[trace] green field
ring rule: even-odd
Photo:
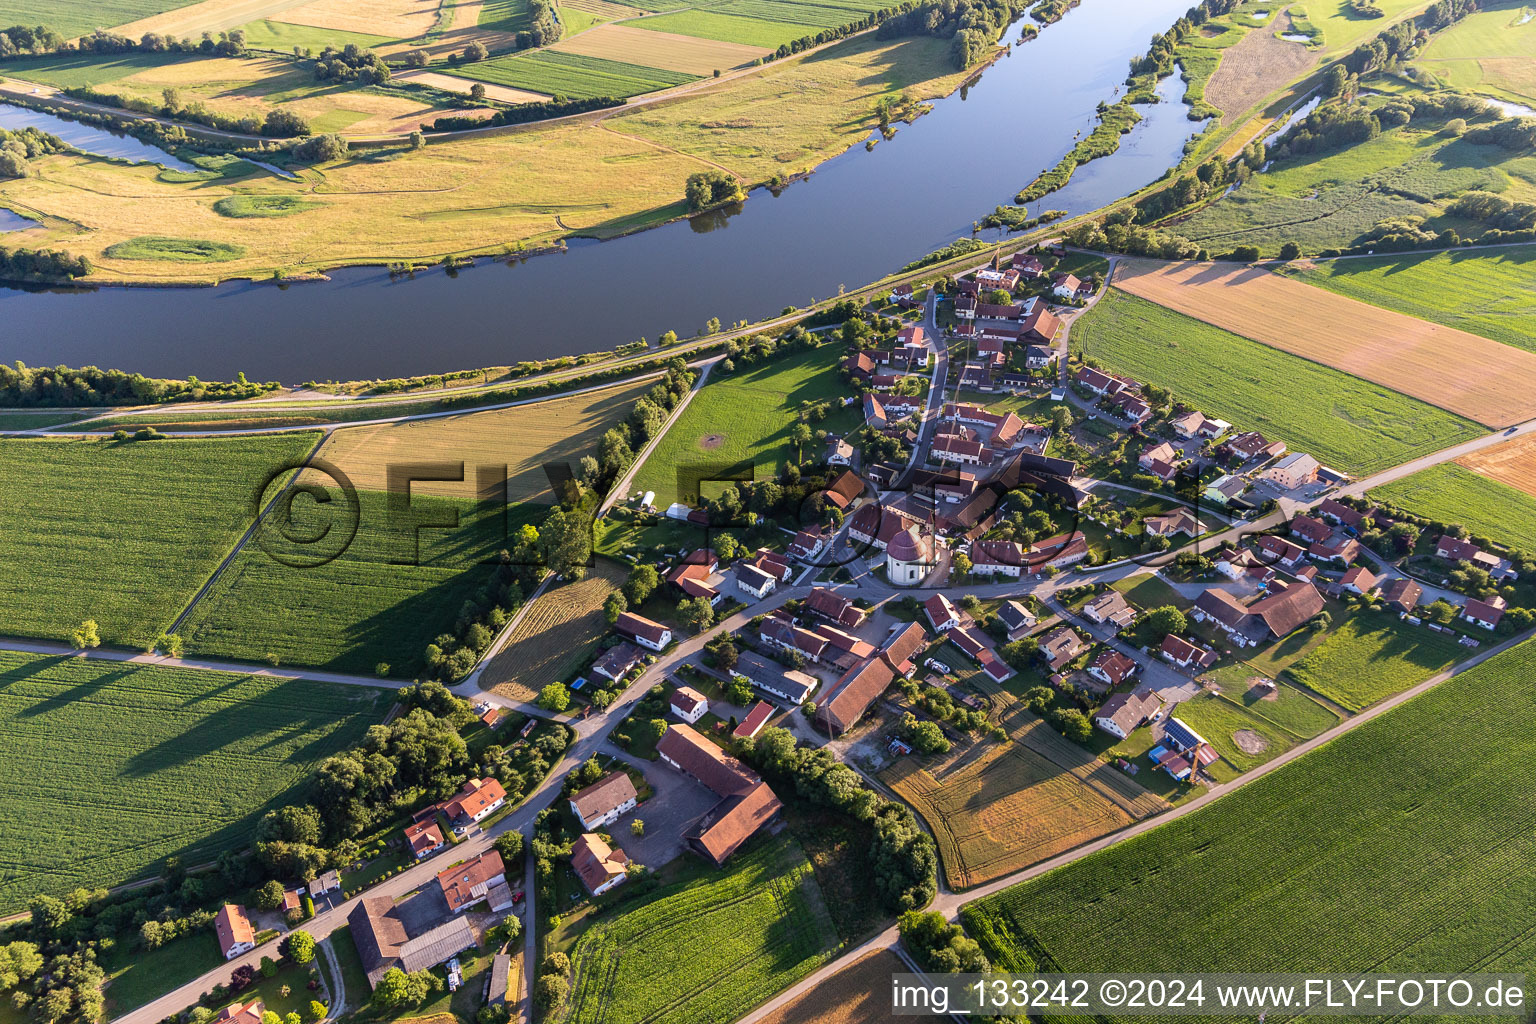
[[[673,501],[695,501],[698,497],[688,480],[771,479],[796,456],[787,436],[797,420],[800,402],[824,400],[839,402],[845,391],[834,367],[845,354],[842,345],[828,344],[722,377],[712,375],[645,462],[630,487],[631,494],[655,490],[655,507],[663,509]],[[840,434],[854,429],[860,422],[857,406],[835,412],[812,428]],[[820,454],[819,447],[805,453],[808,460]]]
[[[466,78],[572,98],[586,98],[607,96],[626,97],[649,92],[697,80],[697,76],[577,54],[540,49],[497,58],[455,69],[450,73]]]
[[[564,1024],[637,1022],[663,1019],[672,1024],[733,1020],[830,960],[838,939],[811,868],[798,844],[788,834],[770,839],[762,837],[734,857],[724,870],[650,894],[641,905],[625,906],[595,923],[582,934],[570,954],[575,980]]]
[[[1402,14],[1425,6],[1424,0],[1376,0],[1376,5],[1383,13],[1383,17],[1373,18],[1356,15],[1343,0],[1309,0],[1290,9],[1293,17],[1303,17],[1323,34],[1325,47],[1329,51],[1336,51],[1356,45],[1367,37],[1378,34]]]
[[[380,660],[389,664],[394,678],[411,678],[422,670],[424,649],[439,634],[452,631],[462,603],[491,578],[493,566],[481,563],[509,546],[498,506],[469,501],[413,495],[410,514],[392,517],[384,493],[360,491],[357,535],[336,559],[307,568],[280,539],[264,546],[257,537],[247,544],[191,613],[181,629],[189,651],[255,661],[270,660],[343,672],[372,673]],[[301,534],[346,520],[343,512],[301,507],[294,503]],[[539,522],[548,510],[541,506],[518,506],[506,516],[506,530],[515,533],[525,521]],[[458,528],[416,527],[431,521],[443,521],[457,514]]]
[[[0,0],[0,25],[46,25],[69,37],[89,33],[98,28],[110,28],[186,5],[183,0]]]
[[[516,32],[528,28],[530,17],[530,6],[527,0],[485,0],[480,9],[477,22],[478,27],[489,31]],[[562,23],[567,11],[561,10]],[[567,24],[565,34],[570,34],[570,28]]]
[[[168,626],[253,520],[260,487],[279,469],[302,462],[319,436],[308,432],[269,437],[139,442],[25,439],[0,440],[0,478],[6,481],[5,500],[0,507],[0,634],[64,639],[86,617],[97,620],[103,641],[133,646],[146,644]]]
[[[1536,246],[1522,246],[1492,250],[1414,254],[1332,260],[1304,266],[1291,265],[1283,271],[1301,280],[1365,302],[1536,352]]]
[[[1312,455],[1331,467],[1355,474],[1387,467],[1484,433],[1476,424],[1385,388],[1227,332],[1142,299],[1112,289],[1074,326],[1073,345],[1081,352],[1133,377],[1170,389],[1176,397],[1211,415],[1232,421],[1238,430],[1255,430]]]
[[[239,258],[246,251],[241,246],[221,242],[160,236],[139,236],[107,247],[103,255],[114,259],[186,262],[190,263],[225,262]]]
[[[1453,463],[1442,463],[1373,490],[1370,495],[1414,513],[1448,523],[1461,523],[1473,533],[1510,547],[1536,549],[1536,499],[1513,487],[1480,475]]]
[[[1417,684],[1472,653],[1452,636],[1401,622],[1395,613],[1364,612],[1333,628],[1324,642],[1285,670],[1292,679],[1351,711],[1357,711]]]
[[[76,412],[52,411],[22,413],[0,413],[0,430],[13,431],[34,429],[69,423],[82,418],[87,414]]]
[[[147,69],[199,58],[180,55],[135,53],[108,55],[65,53],[14,60],[2,66],[5,73],[32,82],[54,86],[58,88],[93,87],[125,77]],[[0,16],[0,24],[9,25],[13,23]]]
[[[1528,105],[1536,101],[1536,69],[1532,65],[1532,54],[1536,52],[1536,20],[1528,17],[1531,7],[1522,0],[1493,0],[1451,27],[1436,33],[1415,63],[1457,89],[1482,93]]]
[[[235,218],[269,218],[286,216],[317,207],[320,203],[288,195],[240,195],[226,197],[215,202],[213,210],[223,216]]]
[[[381,46],[396,41],[392,37],[277,22],[263,19],[244,24],[239,28],[245,33],[248,46],[291,53],[295,46],[310,48],[318,51],[329,45],[342,47],[350,43],[365,48]]]
[[[771,48],[831,28],[839,27],[861,20],[880,7],[879,3],[858,4],[829,2],[816,3],[793,0],[727,0],[699,9],[685,10],[632,22],[636,27]]]
[[[1272,700],[1262,691],[1253,688],[1253,681],[1262,676],[1246,663],[1237,662],[1214,669],[1210,674],[1220,685],[1224,695],[1242,704],[1248,712],[1300,739],[1309,739],[1338,724],[1341,716],[1299,690],[1279,680]]]
[[[1392,973],[1477,971],[1525,973],[1536,966],[1536,840],[1529,794],[1536,779],[1536,690],[1526,684],[1536,670],[1536,646],[1526,644],[1372,721],[1200,810],[965,908],[962,919],[999,971],[1175,971]]]
[[[0,652],[0,733],[5,736],[6,757],[0,763],[6,833],[26,841],[9,843],[0,879],[0,911],[14,910],[35,893],[113,885],[144,874],[170,853],[181,854],[187,864],[199,864],[247,843],[256,816],[309,774],[319,761],[360,738],[367,727],[379,720],[392,697],[372,688],[323,684],[310,681]]]
[[[1206,692],[1178,704],[1173,712],[1180,720],[1186,722],[1212,744],[1219,754],[1242,772],[1269,761],[1293,747],[1299,739],[1272,723],[1253,714],[1241,704],[1219,694]],[[1240,732],[1262,741],[1248,751],[1244,751],[1233,736]]]

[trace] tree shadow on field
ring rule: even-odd
[[[46,714],[73,704],[115,684],[133,674],[135,670],[129,667],[122,667],[106,672],[39,701],[19,712],[17,718],[33,717]],[[26,670],[6,673],[0,676],[0,684],[7,684],[12,681],[21,681],[61,664],[75,660],[67,655],[46,660],[42,665],[34,663]]]

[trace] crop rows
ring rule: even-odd
[[[194,865],[248,843],[254,820],[265,807],[308,776],[318,762],[356,739],[383,714],[380,691],[300,680],[0,653],[0,734],[5,736],[5,757],[0,760],[0,822],[11,838],[0,855],[0,912],[11,912],[38,892],[61,892],[77,886],[110,886],[140,876],[172,852]]]
[[[1292,678],[1350,711],[1357,711],[1426,679],[1455,662],[1468,651],[1453,636],[1402,623],[1392,614],[1363,612],[1337,627],[1326,640],[1285,671]]]
[[[495,59],[461,68],[457,74],[487,82],[572,98],[586,98],[606,96],[626,97],[695,81],[696,76],[600,58],[545,49]]]
[[[1451,680],[1195,813],[965,908],[964,923],[1000,969],[1025,969],[1027,960],[1052,970],[1299,972],[1527,971],[1536,965],[1536,807],[1528,797],[1536,778],[1536,737],[1528,725],[1536,715],[1536,647],[1528,643]]]
[[[1459,523],[1475,534],[1512,547],[1536,549],[1536,498],[1503,482],[1485,477],[1459,465],[1442,463],[1372,490],[1370,496],[1423,516],[1446,523]],[[1487,458],[1482,452],[1472,458]]]
[[[625,580],[625,574],[617,564],[604,559],[581,580],[567,583],[545,592],[526,610],[501,652],[487,665],[482,685],[506,696],[532,700],[547,683],[562,681],[607,633],[607,623],[602,611],[605,600]]]
[[[565,1021],[629,1024],[662,1020],[679,1024],[733,1019],[825,962],[837,940],[808,863],[793,840],[784,835],[742,855],[719,876],[684,884],[585,932],[571,954],[577,980]]]

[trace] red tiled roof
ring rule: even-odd
[[[737,738],[746,738],[753,737],[772,716],[774,709],[769,703],[759,700],[733,732],[733,736]]]
[[[637,798],[637,793],[629,776],[624,771],[614,771],[598,781],[580,790],[571,796],[570,801],[582,819],[590,821],[604,816],[628,802]]]
[[[579,836],[572,844],[572,867],[589,891],[594,891],[612,878],[625,873],[629,860],[623,850],[612,848],[596,834],[587,833]]]
[[[214,926],[221,953],[238,943],[255,943],[255,932],[243,906],[232,904],[223,904],[214,917]]]
[[[669,631],[666,627],[647,618],[631,612],[622,612],[615,623],[615,629],[621,633],[634,637],[643,638],[653,643],[661,643]]]
[[[483,896],[490,880],[505,874],[505,868],[500,854],[491,849],[469,861],[450,867],[437,875],[437,881],[450,909],[455,911],[476,901]]]

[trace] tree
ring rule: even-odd
[[[743,707],[749,706],[753,701],[753,691],[749,680],[739,675],[731,675],[725,689],[725,695],[728,703]]]
[[[256,904],[259,909],[266,910],[275,910],[282,904],[284,895],[284,887],[280,882],[274,879],[263,883],[256,891]]]
[[[276,976],[278,969],[278,965],[271,957],[263,956],[260,961],[259,970],[263,978],[271,978]]]
[[[1187,617],[1174,605],[1164,605],[1147,612],[1137,626],[1138,635],[1149,645],[1160,644],[1164,638],[1170,634],[1182,634],[1188,629]]]
[[[1079,743],[1087,743],[1092,737],[1092,725],[1082,711],[1075,709],[1057,709],[1050,712],[1047,717],[1053,726],[1067,738]]]
[[[35,944],[24,941],[13,941],[0,947],[0,991],[11,989],[35,976],[43,967],[44,959]]]
[[[498,836],[493,842],[493,846],[506,864],[516,864],[521,862],[523,854],[525,838],[521,832],[516,830],[510,830]]]
[[[722,205],[743,201],[746,197],[744,186],[734,175],[719,169],[712,169],[694,173],[688,177],[685,187],[685,195],[690,212],[698,212]]]
[[[570,693],[564,683],[552,682],[544,687],[540,692],[537,702],[541,708],[554,712],[563,712],[570,707]]]
[[[261,134],[270,138],[290,138],[308,136],[312,134],[312,129],[305,119],[289,110],[281,108],[273,108],[266,116],[262,125]]]
[[[540,1009],[549,1010],[563,1006],[570,993],[570,984],[566,978],[557,974],[544,974],[536,980],[534,991],[534,1001]]]
[[[813,439],[813,432],[809,426],[803,422],[798,422],[790,429],[789,440],[794,444],[796,449],[797,463],[803,463],[805,459],[804,446]]]
[[[484,83],[475,82],[471,87],[470,92],[470,97],[477,101],[485,100],[486,90]]]
[[[308,1010],[308,1017],[311,1024],[315,1024],[324,1019],[328,1011],[326,1005],[318,1001],[313,1000],[309,1003]]]
[[[78,650],[93,649],[99,647],[101,643],[98,626],[94,619],[85,619],[70,635],[71,645]]]
[[[1069,408],[1064,405],[1056,405],[1052,411],[1052,421],[1053,431],[1059,434],[1069,429],[1074,424],[1074,418]]]
[[[645,833],[645,824],[642,819],[636,818],[632,820],[630,828],[632,836],[643,837]]]
[[[1287,241],[1282,246],[1279,253],[1280,260],[1291,261],[1300,257],[1301,253],[1300,245],[1293,241]]]
[[[544,521],[539,530],[539,548],[546,566],[555,573],[573,579],[581,579],[591,558],[591,525],[587,514],[579,510],[556,508]]]
[[[305,163],[323,163],[337,160],[346,155],[349,149],[348,141],[336,133],[328,133],[309,137],[293,149],[294,158]]]
[[[290,933],[287,939],[288,956],[294,963],[302,965],[310,963],[314,959],[316,948],[316,942],[312,935],[306,931],[298,930]]]
[[[472,41],[462,52],[462,59],[467,62],[476,62],[484,60],[488,57],[488,50],[480,41]]]
[[[969,556],[964,552],[957,551],[952,555],[951,560],[952,570],[962,576],[968,575],[973,570],[973,563]]]
[[[701,633],[712,625],[714,620],[714,609],[705,597],[700,596],[696,598],[686,598],[678,602],[676,615],[680,624],[694,634]]]
[[[609,625],[616,623],[621,614],[627,610],[628,603],[622,590],[615,590],[608,595],[603,606],[604,615]]]
[[[642,563],[635,565],[623,587],[624,592],[631,605],[641,605],[660,584],[660,575],[652,565]]]

